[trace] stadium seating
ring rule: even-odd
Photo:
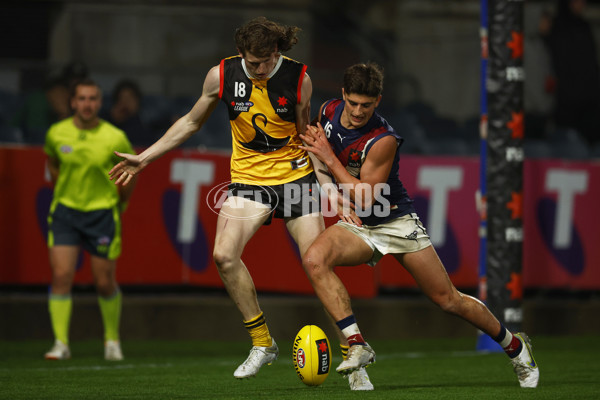
[[[6,124],[4,125],[0,125],[0,143],[24,143],[23,132],[19,128],[15,127]]]
[[[589,157],[589,149],[587,144],[580,134],[575,130],[567,128],[559,128],[548,134],[548,139],[553,149],[554,155],[557,158],[574,159],[585,159]]]
[[[599,159],[600,159],[600,142],[599,142],[592,146],[592,147],[589,154],[590,158]]]
[[[479,116],[475,115],[461,122],[437,114],[436,110],[426,102],[414,101],[400,108],[381,105],[378,110],[405,140],[402,149],[402,154],[468,156],[479,156],[481,147],[479,132]],[[600,158],[600,145],[590,148],[578,132],[571,129],[555,129],[545,133],[545,120],[528,118],[526,124],[532,135],[527,134],[523,142],[525,156],[529,158],[550,158],[577,159]],[[142,122],[150,131],[153,140],[161,136],[176,119],[189,112],[197,100],[197,96],[181,96],[145,95],[142,100],[142,106],[140,115]],[[18,143],[41,144],[45,135],[44,131],[24,130],[11,126],[10,121],[23,103],[24,95],[0,89],[0,143]],[[188,148],[231,150],[231,136],[227,108],[220,103],[200,131],[181,146]],[[316,115],[320,106],[326,97],[315,93],[311,102],[311,114]],[[106,113],[106,104],[102,110]]]
[[[548,141],[539,139],[525,139],[523,145],[524,153],[526,158],[549,158],[553,157],[554,153],[552,145]]]

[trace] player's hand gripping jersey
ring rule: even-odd
[[[364,225],[373,226],[415,211],[412,202],[399,178],[399,149],[404,139],[397,134],[391,126],[376,111],[366,125],[358,129],[345,129],[340,121],[345,102],[341,99],[332,99],[324,104],[320,120],[329,142],[341,163],[351,175],[359,179],[362,165],[373,145],[382,138],[390,135],[396,137],[397,147],[392,166],[386,182],[387,186],[383,191],[381,198],[376,200],[370,210],[365,210],[365,216],[359,215]]]
[[[300,102],[302,82],[307,66],[281,55],[277,64],[267,79],[261,80],[250,78],[246,72],[240,55],[221,60],[220,67],[220,89],[219,96],[227,106],[231,125],[233,151],[231,161],[231,182],[259,185],[275,185],[294,181],[312,172],[312,166],[307,153],[296,146],[302,145],[296,127],[296,105]]]

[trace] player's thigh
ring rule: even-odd
[[[285,220],[286,228],[295,241],[298,246],[301,256],[303,256],[310,246],[321,233],[325,230],[325,226],[322,214],[318,212],[313,213],[294,218],[286,218]]]
[[[54,278],[59,278],[71,282],[74,275],[81,247],[73,245],[55,245],[49,248],[49,258],[50,264]]]
[[[223,204],[218,215],[215,243],[215,252],[226,252],[240,256],[244,247],[250,239],[269,217],[271,210],[269,207],[257,202],[239,197],[230,197]]]
[[[373,256],[373,250],[361,237],[337,225],[333,225],[328,228],[321,234],[317,238],[310,247],[306,257],[315,259],[329,266],[356,266],[368,262]]]
[[[424,249],[415,252],[400,254],[394,254],[394,256],[413,277],[420,288],[429,298],[433,299],[438,296],[449,296],[457,291],[450,280],[446,271],[433,246],[429,246]]]
[[[114,280],[116,275],[116,260],[114,260],[94,255],[90,255],[90,264],[93,276],[96,280],[101,279],[109,279]]]

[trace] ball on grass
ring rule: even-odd
[[[322,384],[329,374],[331,362],[331,353],[329,341],[326,335],[322,329],[315,325],[306,325],[299,331],[294,340],[293,349],[293,361],[295,370],[298,376],[303,383],[309,386],[317,386]]]

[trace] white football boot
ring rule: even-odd
[[[70,359],[71,355],[70,350],[68,345],[57,339],[54,344],[52,348],[45,354],[45,359],[50,360],[63,360]]]
[[[523,344],[522,349],[518,356],[510,360],[517,375],[521,388],[536,388],[539,380],[539,368],[533,356],[529,337],[524,333],[521,332],[514,334]]]
[[[124,359],[124,357],[120,345],[119,341],[111,340],[105,341],[104,350],[104,354],[105,360],[112,361],[120,361]]]
[[[365,367],[363,367],[358,369],[347,375],[349,383],[350,389],[354,391],[369,391],[374,390],[374,386],[373,386],[367,373]]]
[[[342,375],[346,375],[361,368],[374,362],[375,362],[375,353],[373,349],[367,344],[363,345],[354,345],[350,347],[348,351],[347,358],[341,362],[339,366],[335,370]]]
[[[262,366],[266,364],[270,365],[274,361],[278,358],[279,350],[277,345],[274,339],[272,339],[272,345],[268,347],[253,346],[247,358],[234,372],[234,377],[238,379],[248,378],[256,375]]]

